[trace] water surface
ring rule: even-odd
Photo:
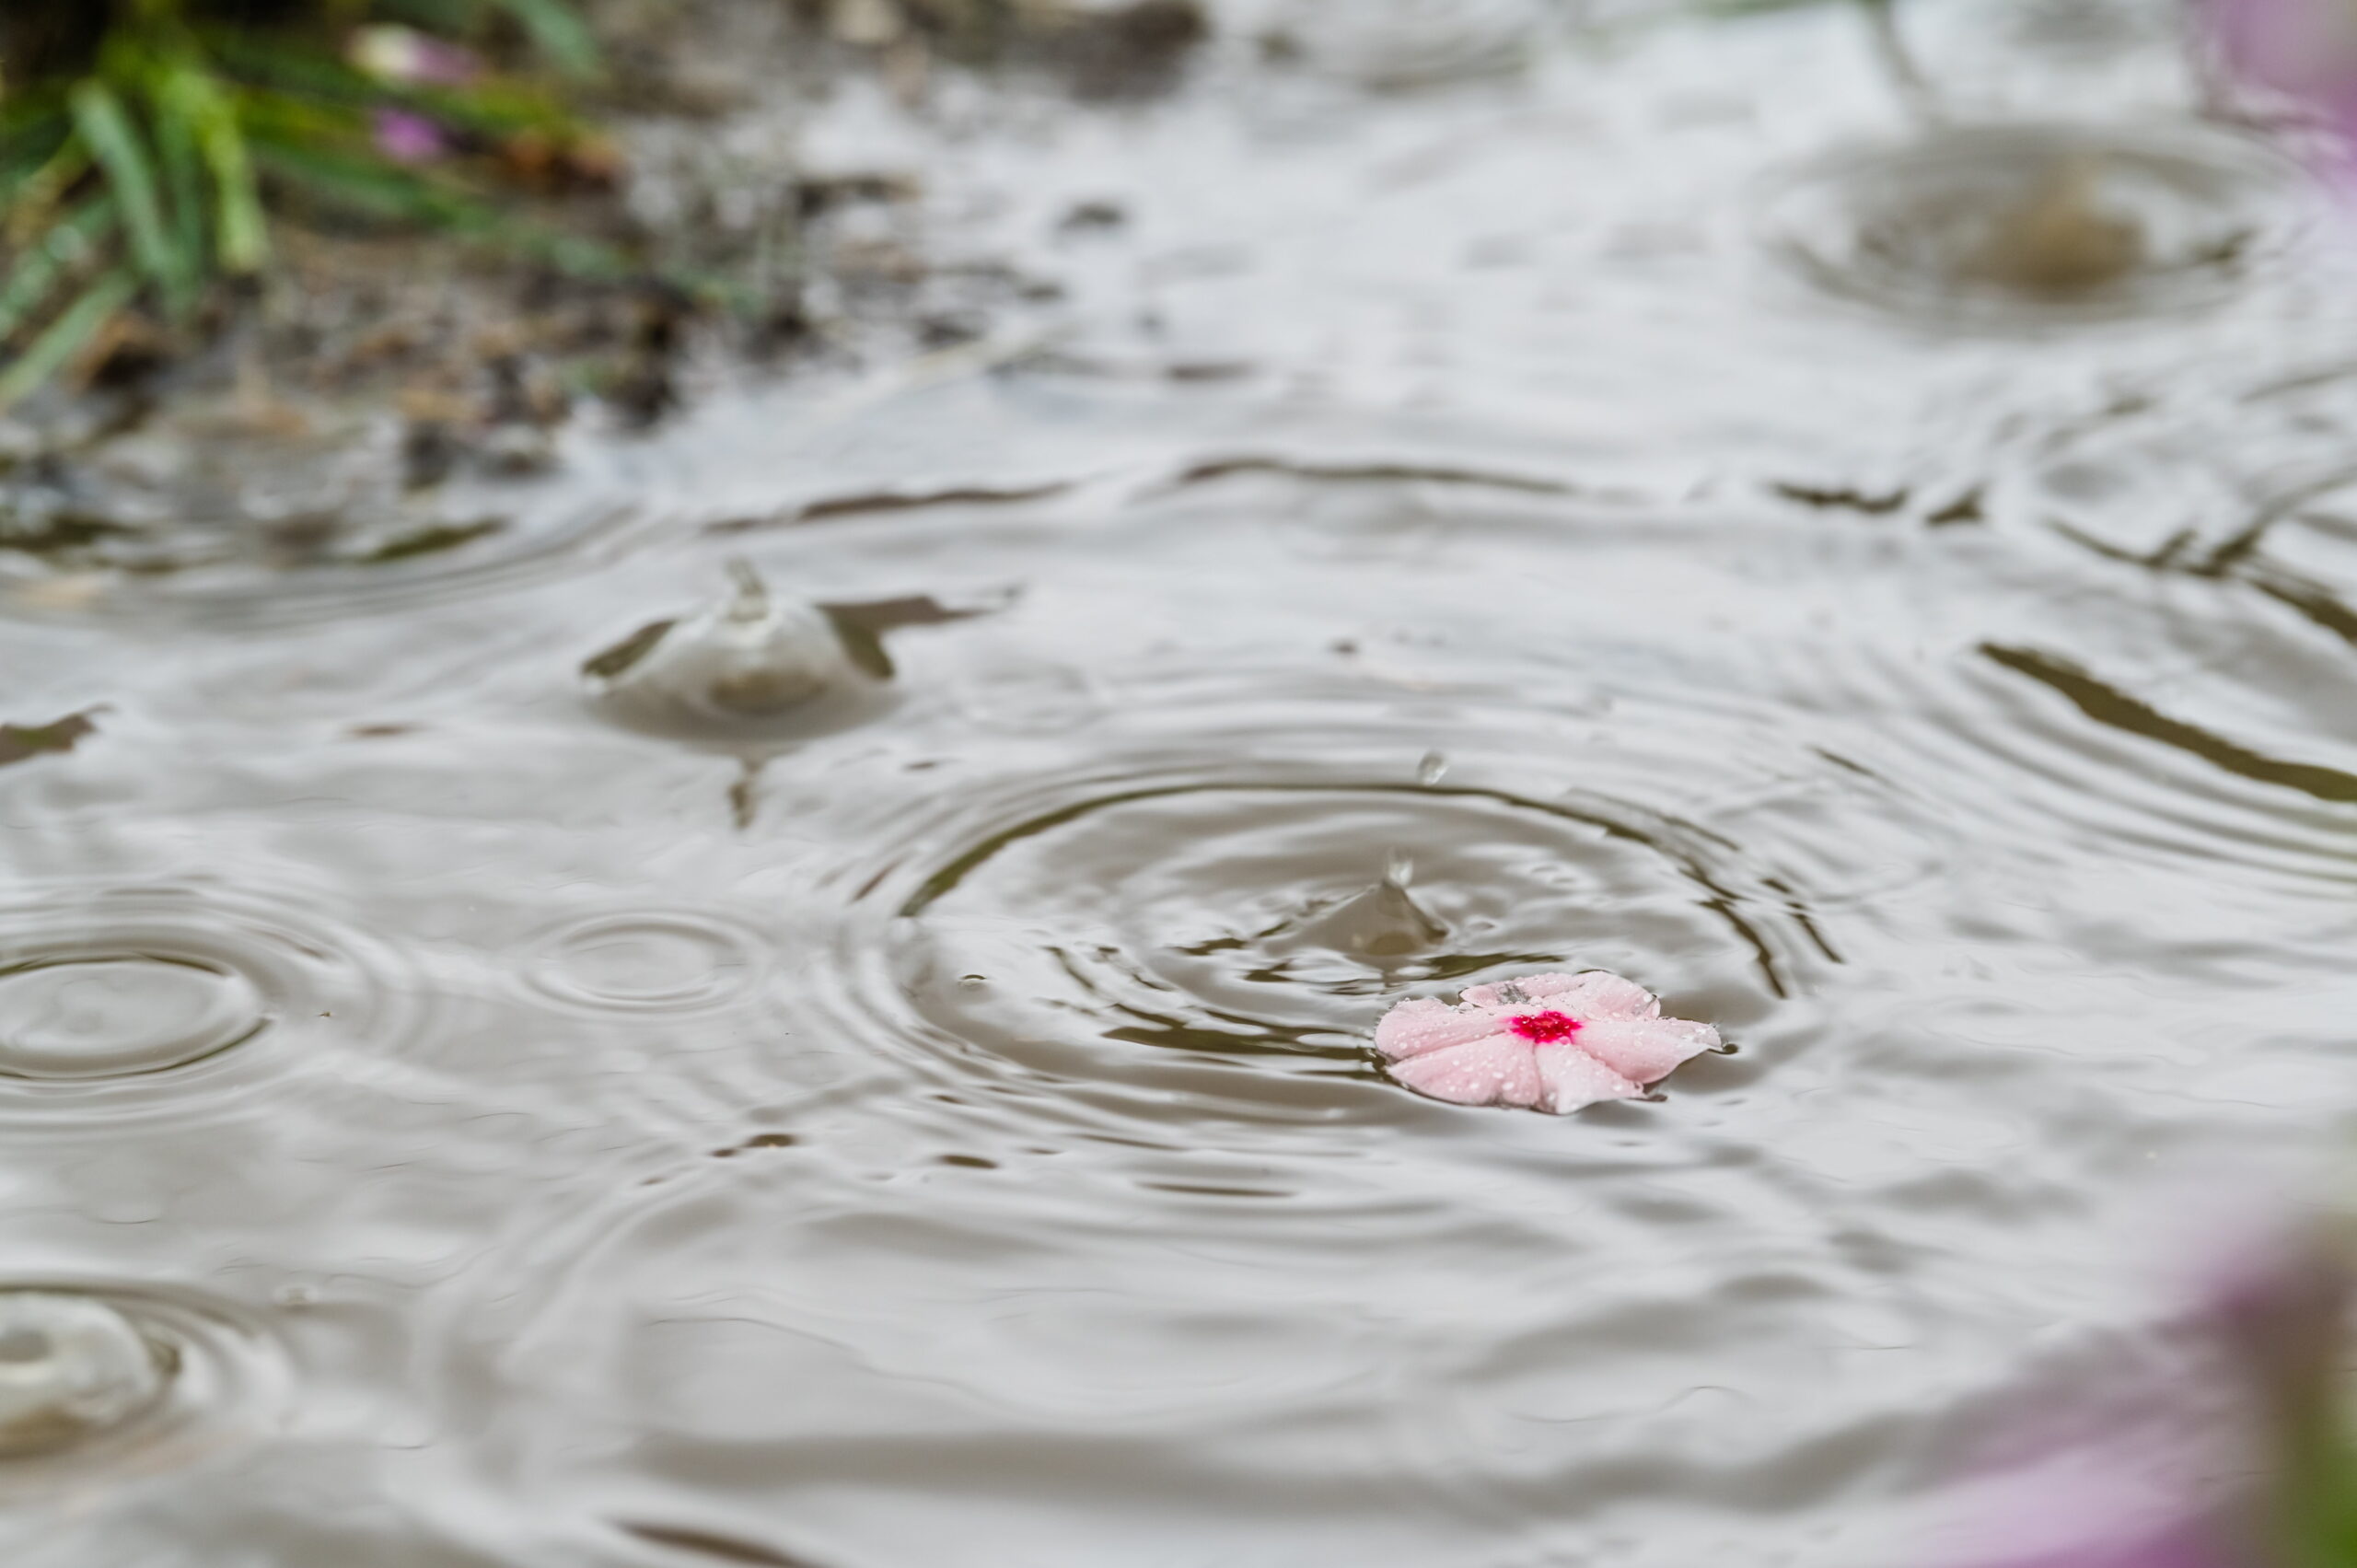
[[[1647,1565],[1888,1562],[2025,1391],[2179,1362],[2166,1301],[2136,1268],[2156,1171],[2320,1147],[2344,1113],[2357,819],[2350,277],[2300,180],[2231,132],[2189,124],[2167,69],[2098,72],[2084,214],[2016,191],[1959,230],[1876,205],[1893,150],[1933,146],[1840,16],[1632,30],[1608,51],[1571,47],[1525,7],[1480,5],[1434,73],[1384,69],[1381,41],[1220,52],[1169,101],[1079,114],[1013,89],[926,122],[850,87],[810,133],[846,160],[888,126],[953,253],[1008,259],[1063,286],[964,351],[717,397],[669,431],[497,493],[504,529],[412,559],[294,561],[222,549],[149,573],[92,554],[10,563],[4,720],[96,727],[0,769],[10,877],[0,900],[0,1286],[99,1301],[150,1346],[168,1391],[0,1474],[10,1560],[41,1567],[765,1563]],[[1639,1101],[1562,1119],[1435,1105],[1388,1085],[1363,1044],[1389,1002],[1544,968],[1623,972],[1730,1040]],[[724,600],[733,559],[842,635],[866,697],[817,725],[618,712],[583,665]],[[2110,272],[1990,270],[1990,233],[2052,224],[2107,239]]]

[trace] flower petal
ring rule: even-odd
[[[1569,1044],[1538,1048],[1534,1053],[1537,1074],[1543,1081],[1544,1092],[1536,1102],[1555,1114],[1566,1115],[1600,1101],[1636,1098],[1643,1093],[1642,1088],[1575,1047]]]
[[[1554,990],[1575,980],[1575,976],[1557,973],[1523,977],[1513,981],[1480,984],[1465,988],[1461,994],[1464,1005],[1500,1010],[1532,1005],[1552,994]]]
[[[1395,1063],[1389,1070],[1394,1080],[1419,1093],[1456,1104],[1529,1107],[1542,1103],[1547,1092],[1530,1046],[1509,1036],[1492,1033],[1481,1039],[1430,1051]]]
[[[1652,1016],[1658,1013],[1658,1002],[1644,988],[1608,971],[1593,970],[1577,974],[1553,973],[1530,976],[1513,981],[1467,987],[1462,995],[1465,1003],[1488,1009],[1541,1004],[1568,1012],[1579,1019]],[[1509,988],[1519,993],[1524,1002],[1512,1002],[1505,994]]]
[[[1393,1007],[1377,1025],[1375,1037],[1376,1050],[1388,1059],[1396,1061],[1471,1042],[1500,1032],[1496,1018],[1478,1010],[1455,1007],[1433,998],[1405,1000]]]
[[[1674,1018],[1600,1018],[1585,1025],[1570,1044],[1591,1056],[1618,1075],[1641,1085],[1657,1082],[1691,1057],[1720,1046],[1717,1029],[1707,1024]]]

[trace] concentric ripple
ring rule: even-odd
[[[585,1010],[664,1014],[701,1012],[725,1007],[753,991],[773,961],[760,934],[726,918],[696,912],[676,911],[597,916],[572,922],[546,933],[535,944],[523,970],[535,992],[547,998]]]
[[[2223,300],[2292,236],[2298,212],[2296,171],[2260,145],[2189,125],[2103,126],[2024,123],[1941,128],[1909,142],[1843,150],[1802,168],[1775,189],[1763,212],[1764,236],[1772,251],[1806,279],[1832,294],[1879,308],[1958,325],[2000,328],[2077,318],[2091,319],[2185,310]]]
[[[2100,828],[2114,842],[2169,842],[2210,858],[2345,885],[2357,857],[2357,726],[2351,725],[2349,650],[2357,645],[2357,472],[2348,456],[2357,426],[2357,381],[2345,364],[2327,363],[2251,384],[2185,373],[2116,389],[2100,409],[2040,424],[1997,461],[1984,497],[1985,519],[2005,537],[2002,550],[1955,544],[1983,559],[1987,602],[2023,608],[1982,615],[1957,652],[1978,694],[1911,692],[1898,700],[1956,735],[1975,737],[2068,788],[2052,793],[2048,810]],[[2026,797],[2019,776],[1982,796],[1991,806]],[[1922,596],[1926,616],[1948,614]]]
[[[380,1047],[402,1035],[406,988],[391,981],[385,961],[355,938],[313,918],[227,892],[164,887],[61,889],[0,909],[0,1114],[39,1123],[83,1114],[184,1113],[203,1098],[236,1094],[279,1074],[304,1071],[361,1037]]]
[[[38,1279],[0,1281],[0,1497],[37,1501],[61,1486],[192,1464],[267,1433],[284,1414],[295,1384],[285,1350],[263,1325],[241,1308],[194,1293],[141,1285]]]
[[[1154,1103],[1179,1095],[1229,1113],[1281,1116],[1379,1110],[1364,1040],[1391,1002],[1547,968],[1609,967],[1662,993],[1685,1016],[1709,1017],[1737,1035],[1829,970],[1838,947],[1794,881],[1726,834],[1578,778],[1606,781],[1631,762],[1593,746],[1563,752],[1552,781],[1545,764],[1495,762],[1471,733],[1431,754],[1404,733],[1386,743],[1375,733],[1215,734],[1150,750],[1058,776],[1007,779],[976,789],[951,820],[900,830],[937,849],[877,876],[865,899],[893,916],[881,938],[890,972],[863,992],[906,997],[910,1037],[940,1060],[993,1062],[1050,1081],[1082,1080]]]
[[[27,960],[0,971],[0,1018],[7,1033],[0,1039],[0,1074],[38,1079],[106,1078],[180,1067],[245,1042],[270,1025],[269,1008],[251,980],[238,970],[199,958],[144,954],[95,954]]]
[[[2357,470],[2349,456],[2357,436],[2357,370],[2340,359],[2240,383],[2188,370],[2116,391],[2107,407],[2039,424],[2033,439],[2004,458],[1988,499],[1991,519],[2018,528],[2062,535],[2099,554],[2173,572],[2267,582],[2303,578],[2344,599],[2357,593]]]
[[[1795,645],[1768,656],[1780,684],[1809,693],[1822,741],[1939,810],[1986,845],[1953,874],[2006,873],[2046,884],[2132,875],[2131,866],[2200,877],[2212,900],[2233,889],[2280,905],[2283,894],[2341,900],[2357,866],[2357,728],[2347,717],[2352,679],[2343,651],[2236,582],[2175,579],[2120,565],[2049,540],[2034,550],[1987,535],[1936,537],[1943,593],[1925,596],[1895,583],[1921,643],[1904,657]]]

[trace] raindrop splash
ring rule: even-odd
[[[2213,305],[2241,288],[2257,266],[2286,244],[2301,212],[2296,170],[2265,148],[2216,133],[2182,127],[2140,126],[2115,130],[2034,123],[1943,128],[1901,144],[1845,151],[1805,167],[1769,201],[1763,215],[1769,247],[1820,288],[1869,305],[1965,325],[2006,328],[2053,319],[2166,313]]]
[[[160,1400],[169,1376],[165,1360],[124,1312],[95,1299],[40,1291],[0,1291],[0,1458],[56,1452],[125,1424]]]
[[[740,559],[728,562],[731,589],[726,597],[689,619],[652,621],[584,662],[582,668],[594,706],[620,724],[657,733],[723,741],[787,740],[840,728],[865,718],[886,704],[886,674],[855,656],[838,622],[819,606],[773,593],[749,563]]]

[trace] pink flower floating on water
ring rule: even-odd
[[[1661,1016],[1658,1000],[1641,986],[1606,971],[1542,974],[1510,982],[1468,987],[1458,1005],[1416,998],[1398,1004],[1376,1027],[1376,1046],[1397,1081],[1419,1093],[1452,1103],[1535,1108],[1563,1115],[1601,1101],[1635,1098],[1693,1056],[1720,1046],[1718,1032],[1707,1024]]]

